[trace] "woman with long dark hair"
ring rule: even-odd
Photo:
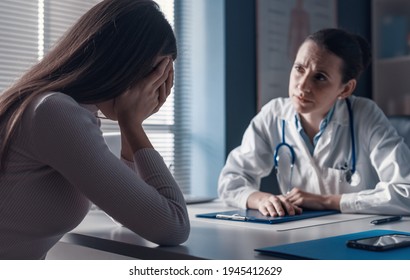
[[[177,55],[176,41],[171,27],[155,2],[148,0],[105,0],[95,6],[82,17],[44,58],[27,72],[13,85],[0,95],[0,258],[15,259],[44,259],[48,250],[66,233],[78,225],[86,215],[92,202],[126,227],[152,242],[165,245],[176,245],[186,241],[190,228],[186,207],[182,193],[162,158],[152,146],[141,123],[163,105],[173,86],[173,62]],[[102,134],[96,113],[99,109],[108,119],[117,120],[121,131],[121,160],[109,151]]]

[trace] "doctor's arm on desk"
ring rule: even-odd
[[[248,200],[247,207],[253,209],[258,209],[263,215],[276,217],[277,216],[294,215],[302,213],[302,209],[295,203],[290,200],[287,195],[274,195],[269,193],[261,192],[254,192],[249,196]]]
[[[340,210],[340,205],[341,195],[334,194],[328,195],[323,195],[306,192],[298,188],[293,188],[286,196],[287,200],[294,205],[305,208],[319,210],[331,209],[336,210]]]

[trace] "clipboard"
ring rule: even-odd
[[[304,260],[308,259],[313,260],[410,260],[410,247],[406,247],[385,251],[371,251],[354,249],[346,246],[347,241],[349,240],[394,233],[399,234],[409,234],[409,232],[404,232],[389,230],[371,230],[369,231],[358,232],[351,234],[341,235],[319,239],[276,246],[255,249],[257,252],[268,255],[285,259],[293,259]]]
[[[265,216],[261,214],[258,210],[250,209],[240,209],[238,210],[227,211],[221,212],[217,212],[201,214],[197,214],[196,217],[203,218],[207,218],[216,219],[237,221],[244,222],[263,223],[268,224],[275,224],[289,222],[328,215],[337,214],[341,212],[334,210],[303,210],[302,214],[290,216],[277,217]]]

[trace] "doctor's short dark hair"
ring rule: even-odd
[[[350,33],[341,29],[329,28],[320,30],[308,36],[305,41],[310,40],[334,54],[343,60],[342,78],[342,82],[345,83],[352,79],[358,80],[363,71],[367,68],[371,60],[371,51],[369,43],[362,36]]]

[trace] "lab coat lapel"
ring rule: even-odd
[[[345,183],[340,171],[332,167],[329,162],[336,163],[348,162],[343,158],[349,155],[350,147],[350,135],[345,135],[344,131],[349,133],[349,129],[346,129],[349,125],[348,113],[345,101],[341,100],[336,105],[334,115],[323,133],[319,139],[314,151],[313,156],[316,167],[320,175],[321,189],[323,194],[332,193],[334,192],[339,193],[345,187]],[[341,141],[343,143],[340,148],[340,139],[335,139],[335,137],[346,137],[346,139]],[[339,145],[335,147],[335,143],[339,143]]]
[[[335,147],[332,145],[333,137],[338,134],[336,132],[342,127],[349,126],[349,121],[348,117],[349,117],[345,100],[338,100],[335,106],[335,110],[331,119],[325,130],[319,139],[314,151],[313,156],[315,160],[319,166],[324,166],[326,159],[327,161],[329,156],[335,152],[331,150]],[[342,147],[345,149],[349,147]],[[350,134],[349,137],[350,140]]]
[[[298,172],[297,176],[301,177],[301,185],[295,185],[295,187],[300,187],[305,190],[309,192],[316,193],[320,193],[322,188],[321,183],[320,177],[320,172],[317,166],[315,158],[311,156],[310,152],[300,134],[295,124],[294,117],[293,115],[293,121],[288,121],[289,127],[293,136],[293,141],[295,142],[296,152],[296,164]]]

